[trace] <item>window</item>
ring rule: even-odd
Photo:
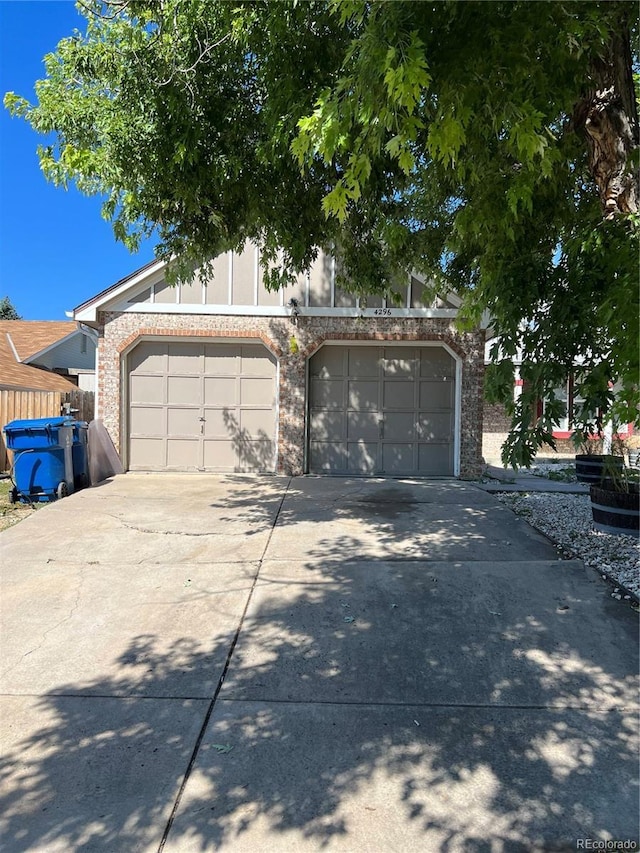
[[[571,375],[563,386],[554,389],[554,393],[556,400],[561,404],[562,415],[554,429],[554,433],[570,433],[572,430],[572,423],[576,410],[578,410],[584,402],[584,398],[580,395],[575,376]],[[546,399],[542,404],[542,412],[546,412],[547,406]]]

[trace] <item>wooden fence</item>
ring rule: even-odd
[[[8,471],[11,465],[11,451],[7,450],[2,427],[14,420],[18,420],[60,416],[69,412],[74,419],[88,422],[94,419],[94,393],[80,390],[72,392],[0,390],[0,471]]]

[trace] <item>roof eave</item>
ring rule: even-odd
[[[79,329],[76,329],[43,348],[37,352],[26,357],[22,361],[23,364],[30,364],[57,347],[80,333]]]
[[[109,304],[117,300],[128,290],[141,284],[166,266],[165,262],[160,260],[154,260],[114,284],[75,308],[71,313],[72,318],[77,321],[90,324],[97,322],[98,311],[107,309]]]

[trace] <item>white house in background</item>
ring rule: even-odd
[[[554,390],[555,397],[563,406],[564,413],[552,434],[556,444],[556,451],[546,445],[540,448],[539,457],[559,455],[573,457],[577,451],[572,439],[574,434],[570,421],[570,415],[574,408],[582,402],[574,374],[570,374],[564,384]],[[489,464],[501,464],[501,448],[508,435],[511,420],[506,414],[503,406],[499,404],[490,404],[485,401],[483,417],[483,456]],[[520,374],[521,357],[517,356],[514,360],[514,401],[522,394],[523,381]],[[634,434],[634,424],[620,424],[614,436],[624,441]],[[604,437],[604,448],[606,452],[614,435],[611,425],[607,426]],[[490,363],[490,350],[496,339],[489,339],[485,346],[485,366]],[[536,416],[540,418],[544,414],[545,400],[538,400],[536,406]],[[593,452],[600,452],[599,442],[603,440],[596,437],[590,440],[594,447]]]

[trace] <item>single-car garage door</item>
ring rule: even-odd
[[[275,466],[276,394],[276,360],[263,345],[215,343],[145,341],[137,345],[128,356],[129,384],[129,469],[134,470],[202,470],[222,472],[249,471],[273,471]]]
[[[454,471],[455,384],[455,360],[443,346],[400,347],[340,346],[325,345],[310,360],[309,468],[312,473],[409,475],[452,475]]]

